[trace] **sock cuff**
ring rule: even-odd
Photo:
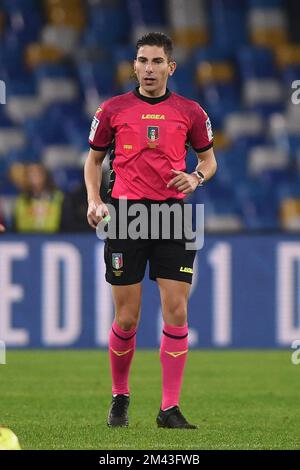
[[[118,338],[127,341],[125,340],[129,340],[132,338],[136,335],[137,328],[134,328],[130,330],[124,330],[118,325],[116,321],[114,321],[112,325],[112,331]]]
[[[188,326],[187,322],[184,326],[175,326],[167,325],[165,322],[163,325],[163,334],[171,338],[176,339],[183,339],[187,337],[188,335]]]

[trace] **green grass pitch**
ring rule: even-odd
[[[131,385],[130,425],[128,429],[109,429],[106,425],[106,417],[111,395],[108,356],[106,352],[72,350],[74,351],[7,351],[7,365],[0,365],[0,423],[8,426],[17,434],[23,449],[100,449],[107,450],[158,449],[162,450],[241,449],[300,449],[300,438],[299,427],[300,421],[299,390],[300,366],[291,365],[291,351],[190,351],[186,368],[180,408],[190,421],[199,425],[199,430],[175,430],[157,429],[155,421],[160,402],[160,368],[158,351],[137,351],[132,368]]]

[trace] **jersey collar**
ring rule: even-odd
[[[167,99],[168,99],[171,94],[170,90],[167,87],[166,92],[163,96],[157,97],[153,97],[155,98],[145,96],[139,93],[139,87],[136,87],[133,91],[134,95],[138,98],[150,104],[156,104],[166,100]]]

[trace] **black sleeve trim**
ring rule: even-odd
[[[213,140],[209,145],[203,148],[199,149],[197,149],[193,147],[196,152],[198,153],[202,153],[208,150],[213,147]]]
[[[90,148],[91,148],[96,151],[103,151],[107,150],[110,146],[102,147],[98,147],[92,144],[90,144]]]

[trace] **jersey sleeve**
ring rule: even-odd
[[[210,120],[206,112],[196,103],[194,111],[192,115],[191,124],[191,128],[189,134],[189,141],[192,146],[197,153],[203,152],[209,149],[213,146],[213,134]]]
[[[103,105],[99,106],[96,112],[92,122],[89,137],[89,143],[90,147],[94,150],[99,151],[107,150],[111,144],[113,139],[113,130],[111,126],[111,122],[109,109],[109,105],[105,103]]]

